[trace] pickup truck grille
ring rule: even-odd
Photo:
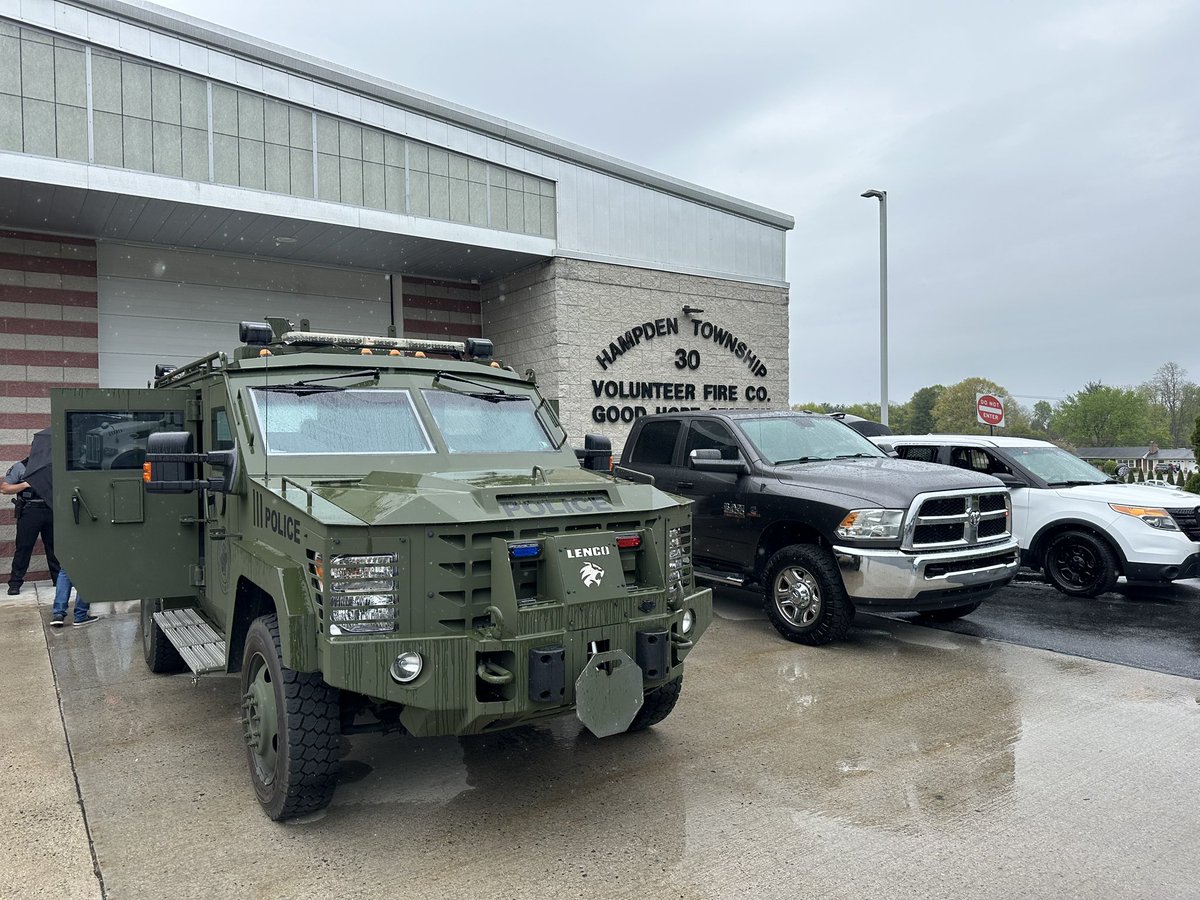
[[[1168,512],[1181,530],[1190,540],[1200,542],[1200,506],[1189,508],[1166,508]]]
[[[949,549],[1007,540],[1011,533],[1010,502],[1006,491],[997,490],[988,492],[937,495],[918,499],[915,503],[915,514],[911,514],[904,538],[904,549]]]

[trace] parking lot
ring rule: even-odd
[[[885,618],[862,616],[847,642],[819,649],[781,641],[746,592],[720,592],[714,627],[689,660],[683,699],[673,716],[647,734],[596,740],[572,718],[483,737],[430,740],[364,734],[344,739],[344,777],[330,809],[312,819],[281,825],[262,816],[248,781],[234,678],[152,677],[141,662],[134,611],[119,610],[88,629],[48,630],[48,586],[38,585],[39,599],[0,605],[0,649],[9,689],[0,724],[11,738],[3,785],[5,897],[205,898],[369,896],[448,897],[838,897],[1195,896],[1200,878],[1196,767],[1200,760],[1200,680],[1114,663],[1027,645],[1041,610],[1064,609],[1051,589],[1029,581],[954,627],[960,634]],[[1172,588],[1170,602],[1135,601],[1174,610],[1194,625],[1200,590]],[[1139,640],[1167,645],[1177,624],[1148,619]],[[1070,615],[1043,630],[1049,647],[1071,630]],[[1132,602],[1114,595],[1093,607],[1111,621],[1112,604]]]

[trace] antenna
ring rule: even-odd
[[[263,386],[264,406],[263,439],[264,467],[264,486],[269,489],[269,412],[271,391],[267,389],[269,385],[268,381],[270,353],[262,357],[264,361],[264,382]]]

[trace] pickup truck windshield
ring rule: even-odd
[[[874,444],[836,419],[813,416],[792,416],[755,419],[738,419],[738,425],[766,462],[776,465],[843,458],[877,458],[885,456]]]
[[[454,390],[438,390],[424,389],[422,396],[451,452],[489,453],[553,451],[554,446],[538,419],[534,406],[529,398],[503,393],[504,402],[495,402],[495,398],[487,395],[464,393]]]
[[[323,391],[298,393],[258,388],[252,388],[249,393],[260,430],[271,454],[320,454],[431,453],[433,448],[417,414],[410,391],[380,389]]]
[[[1005,452],[1009,454],[1013,460],[1052,485],[1087,484],[1098,484],[1110,481],[1107,475],[1072,454],[1056,447],[1015,447],[1005,448]]]

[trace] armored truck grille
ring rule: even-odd
[[[988,492],[941,495],[919,499],[914,503],[915,515],[911,514],[903,542],[905,549],[949,549],[1005,540],[1012,534],[1007,491],[998,490]]]
[[[1182,532],[1192,541],[1200,541],[1200,506],[1192,508],[1168,508],[1167,510]]]

